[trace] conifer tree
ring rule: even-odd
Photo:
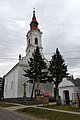
[[[31,98],[33,98],[33,94],[35,87],[35,83],[37,83],[37,94],[41,94],[40,93],[39,87],[40,83],[46,83],[47,81],[47,76],[48,72],[46,63],[42,57],[41,53],[40,52],[38,45],[37,47],[34,51],[34,53],[33,53],[31,58],[29,59],[28,63],[29,67],[23,71],[25,72],[24,76],[29,78],[29,81],[27,82],[33,83],[32,93],[31,94]]]
[[[68,76],[67,69],[67,65],[65,65],[65,60],[64,62],[63,55],[62,57],[57,47],[56,52],[55,54],[54,52],[54,56],[53,54],[52,58],[50,62],[49,71],[50,76],[52,79],[51,83],[53,81],[54,81],[56,94],[56,101],[58,101],[59,95],[58,90],[58,86],[60,82],[61,82],[63,78]]]

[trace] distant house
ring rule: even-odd
[[[65,78],[64,78],[61,83],[60,83],[58,87],[59,87],[59,95],[61,98],[61,104],[70,104],[70,102],[76,101],[76,94],[78,93],[79,95],[80,91],[80,79],[75,79],[77,80],[72,79],[68,80]]]

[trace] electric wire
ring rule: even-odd
[[[12,54],[8,55],[4,55],[0,54],[1,55],[0,60],[18,60],[18,58],[17,57],[13,57],[14,56],[16,55],[10,55]],[[65,59],[74,60],[75,60],[78,59],[76,60],[80,59],[80,57],[65,57]],[[80,52],[80,50],[75,50],[77,51],[65,51],[60,53],[73,53]],[[50,55],[51,56],[55,53],[44,53],[45,56]],[[7,58],[7,56],[8,56],[8,57]],[[12,56],[12,57],[11,57],[11,56]]]

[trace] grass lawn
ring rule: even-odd
[[[52,111],[44,110],[38,108],[34,108],[28,107],[30,108],[26,108],[17,110],[17,112],[23,113],[24,114],[28,114],[36,117],[37,118],[43,118],[49,120],[80,120],[80,115],[76,115],[64,113],[56,112]]]
[[[11,103],[5,102],[0,102],[0,107],[7,107],[16,106],[18,106]]]
[[[55,109],[62,110],[72,111],[76,112],[80,112],[80,108],[78,109],[79,108],[74,108],[69,105],[49,105],[44,107]]]

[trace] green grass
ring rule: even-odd
[[[44,107],[55,109],[62,110],[72,111],[76,112],[80,112],[80,108],[78,109],[79,108],[74,108],[69,105],[64,105],[66,106],[62,105],[49,105]]]
[[[0,102],[0,107],[7,107],[16,106],[18,106],[11,103],[5,102]]]
[[[37,118],[43,118],[49,120],[80,120],[80,115],[77,115],[65,113],[56,112],[52,111],[44,110],[37,108],[32,108],[28,107],[30,108],[20,109],[16,111],[24,114],[28,114],[32,116],[35,116]]]

